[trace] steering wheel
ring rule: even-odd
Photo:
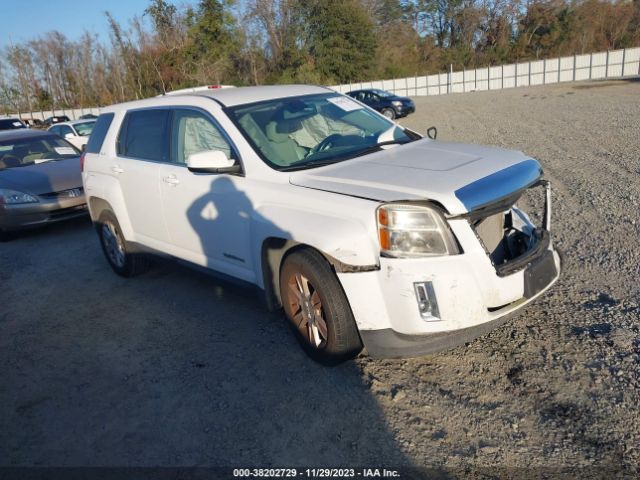
[[[331,134],[320,142],[317,146],[312,149],[312,153],[316,153],[324,151],[331,147],[333,143],[334,142],[338,139],[342,137],[342,135],[338,134]]]

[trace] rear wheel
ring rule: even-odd
[[[143,272],[148,266],[148,259],[145,255],[138,253],[133,253],[127,243],[123,236],[118,222],[115,216],[112,212],[107,210],[102,213],[96,227],[102,248],[106,258],[112,269],[119,275],[126,277],[131,277]]]
[[[384,108],[381,113],[386,117],[392,120],[396,118],[395,112],[393,109],[389,108]]]
[[[326,365],[333,365],[356,356],[362,350],[362,343],[346,296],[335,274],[326,260],[317,251],[310,249],[302,249],[294,252],[286,257],[281,269],[280,280],[281,299],[286,316],[303,348],[315,360]]]

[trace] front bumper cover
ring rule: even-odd
[[[556,251],[549,249],[530,263],[524,271],[524,277],[525,281],[523,298],[501,308],[505,313],[489,321],[465,328],[422,335],[408,335],[397,332],[391,328],[375,330],[361,330],[360,335],[368,354],[375,358],[407,358],[431,354],[454,348],[469,342],[488,333],[518,315],[522,308],[549,289],[559,277],[562,267],[562,256]]]
[[[82,195],[74,198],[64,198],[50,199],[38,197],[39,201],[36,203],[20,204],[0,207],[0,229],[7,231],[15,231],[25,229],[33,228],[47,224],[70,219],[88,214],[85,197]]]

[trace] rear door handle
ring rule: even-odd
[[[163,177],[163,181],[168,184],[174,186],[178,185],[180,182],[175,175],[169,175],[171,176],[167,176]]]
[[[112,172],[119,174],[124,172],[124,168],[123,170],[119,165],[115,165],[111,167]]]

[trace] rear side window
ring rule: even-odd
[[[160,161],[168,161],[168,139],[167,130],[170,111],[161,109],[150,109],[148,110],[141,110],[128,113],[124,121],[124,127],[120,134],[118,141],[119,149],[118,153],[128,157]]]
[[[86,148],[86,152],[91,153],[99,153],[102,147],[105,138],[114,117],[114,113],[107,113],[99,116],[92,132],[89,138]]]

